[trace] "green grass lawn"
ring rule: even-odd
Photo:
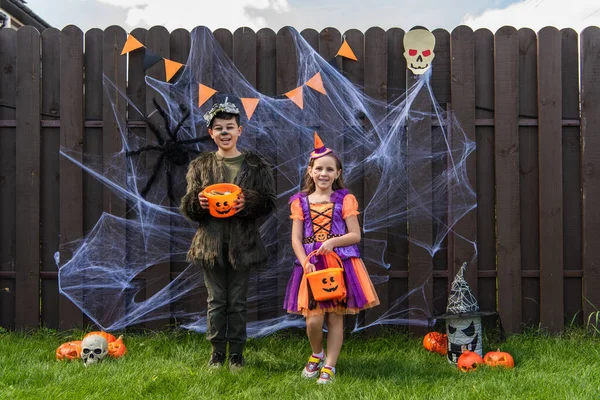
[[[55,360],[54,351],[62,342],[81,339],[83,332],[56,333],[47,329],[28,334],[1,332],[0,337],[0,399],[234,399],[411,399],[600,399],[600,343],[597,336],[587,334],[581,329],[570,329],[561,336],[550,336],[535,332],[510,336],[503,344],[486,337],[484,344],[484,352],[500,347],[514,356],[516,367],[512,370],[481,368],[471,373],[463,373],[448,363],[444,357],[423,350],[421,339],[398,332],[386,331],[375,337],[363,334],[348,335],[338,364],[338,377],[332,385],[322,386],[301,377],[300,372],[310,352],[308,340],[298,333],[282,333],[248,342],[246,356],[247,366],[234,374],[225,368],[214,370],[205,367],[211,351],[202,335],[181,331],[126,335],[124,339],[129,353],[122,358],[86,368],[79,362],[60,362]]]

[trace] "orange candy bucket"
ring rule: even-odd
[[[342,261],[336,253],[332,252],[326,256],[329,257],[333,257],[339,266],[339,268],[325,268],[325,269],[309,273],[305,273],[313,297],[316,301],[335,300],[345,299],[346,295],[346,287],[344,281],[343,272],[344,270]],[[304,268],[312,256],[316,255],[317,249],[309,254],[305,260],[303,267]]]
[[[204,189],[203,194],[207,197],[209,206],[209,214],[216,218],[228,218],[235,214],[235,210],[234,208],[235,202],[241,192],[241,188],[236,185],[228,183],[221,183],[208,186]]]

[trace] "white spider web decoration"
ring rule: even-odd
[[[468,263],[464,262],[452,283],[446,311],[449,314],[457,314],[479,312],[479,306],[477,301],[464,277],[464,272]]]

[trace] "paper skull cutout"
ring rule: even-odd
[[[81,353],[81,357],[85,366],[87,366],[101,362],[108,354],[108,342],[103,336],[99,335],[91,335],[84,338],[81,344],[82,349]]]
[[[423,74],[430,68],[431,63],[435,56],[434,50],[435,46],[435,36],[428,30],[422,27],[416,27],[405,34],[403,42],[405,51],[404,56],[407,62],[407,66],[414,74],[419,75]]]
[[[456,317],[458,318],[447,318],[446,323],[448,342],[448,351],[447,356],[450,363],[456,364],[461,354],[466,350],[472,351],[483,357],[482,340],[482,331],[481,318],[477,317],[465,318]]]

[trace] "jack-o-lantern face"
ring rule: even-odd
[[[329,293],[335,292],[338,288],[339,287],[333,275],[330,276],[322,278],[322,281],[323,285],[322,290]]]
[[[216,207],[215,211],[219,214],[223,215],[227,215],[232,209],[232,207],[228,201],[225,201],[221,202],[216,202],[215,207],[216,205]]]
[[[327,240],[327,234],[323,232],[318,232],[315,236],[317,241],[319,242],[323,242]]]
[[[497,351],[493,351],[489,352],[484,356],[484,360],[485,364],[489,366],[495,367],[514,368],[514,359],[510,354],[506,352],[502,352],[498,349]]]
[[[481,322],[480,318],[457,318],[447,320],[448,354],[447,354],[449,362],[456,363],[463,352],[468,350],[482,355],[482,345],[481,341],[482,333]]]
[[[458,359],[457,364],[458,369],[463,372],[467,372],[476,370],[478,365],[483,364],[484,360],[478,354],[468,350],[465,350]]]

